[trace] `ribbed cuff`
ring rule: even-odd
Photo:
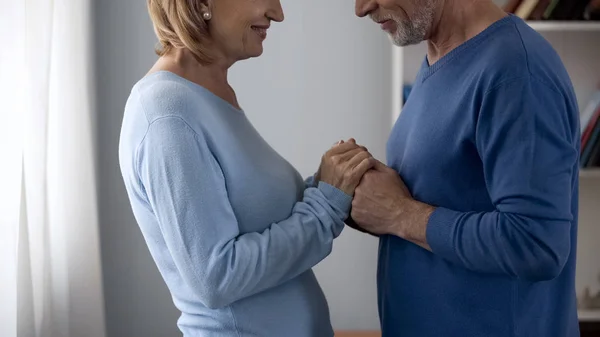
[[[323,194],[330,204],[337,208],[341,211],[345,213],[346,217],[347,217],[350,211],[351,206],[352,202],[352,197],[344,192],[333,186],[324,182],[320,181],[318,184],[318,188]]]
[[[441,207],[439,207],[434,210],[429,219],[426,232],[427,242],[435,254],[450,260],[453,261],[457,261],[458,259],[453,241],[453,233],[460,213]]]

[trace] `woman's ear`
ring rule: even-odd
[[[200,12],[202,16],[202,17],[205,21],[209,21],[212,17],[212,0],[200,0]]]
[[[200,0],[200,8],[203,13],[207,11],[208,11],[212,10],[213,6],[212,0]]]

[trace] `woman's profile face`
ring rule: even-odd
[[[238,60],[256,57],[262,54],[263,50],[263,42],[266,38],[271,21],[281,22],[284,17],[281,5],[280,0],[207,0],[212,17],[208,23],[209,31],[212,39],[215,44],[226,57]]]

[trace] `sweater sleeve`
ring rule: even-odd
[[[278,223],[274,223],[262,232],[240,233],[236,217],[229,202],[224,178],[220,167],[202,135],[193,130],[185,121],[177,117],[166,117],[151,123],[138,152],[138,171],[148,201],[157,219],[169,252],[178,270],[186,283],[204,305],[210,308],[223,308],[236,301],[283,283],[310,269],[328,255],[332,248],[332,242],[341,232],[351,204],[351,197],[330,185],[321,183],[316,187],[306,189],[302,201],[296,203],[290,217]]]
[[[570,230],[574,215],[571,210],[579,152],[575,130],[577,125],[564,95],[533,78],[527,77],[505,83],[493,89],[484,96],[476,129],[476,147],[482,161],[487,188],[496,210],[488,212],[460,212],[441,207],[436,209],[430,218],[427,229],[427,239],[432,251],[450,261],[474,271],[504,275],[525,280],[535,281],[552,279],[560,274],[569,256],[570,250]]]
[[[304,180],[305,188],[318,187],[318,182],[315,181],[315,175],[313,175],[308,177]]]

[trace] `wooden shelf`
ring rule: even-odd
[[[381,332],[375,331],[336,331],[335,333],[335,337],[381,337]]]
[[[580,178],[600,178],[600,168],[591,168],[587,169],[581,169],[580,172]]]
[[[580,322],[600,322],[600,310],[593,310],[595,311],[587,310],[578,310],[578,317]]]
[[[576,32],[595,31],[600,32],[600,22],[596,21],[528,21],[527,23],[536,30],[540,32],[562,32],[567,31],[572,32]]]

